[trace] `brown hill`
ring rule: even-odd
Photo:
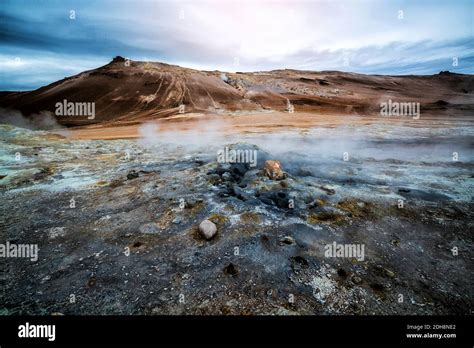
[[[315,72],[292,70],[277,70],[266,72],[242,73],[224,73],[217,71],[200,71],[162,63],[126,61],[121,57],[117,57],[105,66],[78,74],[29,92],[0,92],[0,107],[20,111],[27,117],[47,110],[54,114],[57,102],[95,102],[95,119],[71,116],[57,116],[58,122],[69,127],[97,123],[127,124],[167,117],[178,113],[180,105],[184,105],[184,112],[219,113],[274,110],[286,111],[290,103],[298,111],[332,114],[377,114],[380,109],[380,103],[389,99],[405,102],[420,102],[422,111],[432,114],[459,115],[474,115],[474,76],[445,72],[430,76],[393,76],[365,75],[332,71]]]

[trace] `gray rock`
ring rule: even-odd
[[[255,191],[251,189],[247,189],[247,190],[242,188],[236,184],[235,183],[232,187],[232,191],[235,196],[240,199],[245,201],[253,198],[255,194]]]
[[[209,240],[214,237],[214,236],[217,232],[217,228],[215,224],[212,222],[208,220],[205,220],[201,222],[199,226],[199,231],[202,236],[206,239]]]
[[[155,223],[146,223],[148,224],[144,224],[139,227],[139,232],[143,234],[156,234],[160,232],[161,231],[157,224]]]
[[[225,181],[231,181],[233,179],[231,174],[228,172],[224,172],[222,175],[222,179]]]

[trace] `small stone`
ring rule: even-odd
[[[138,178],[139,175],[135,170],[131,170],[127,175],[127,179],[130,180],[137,178]]]
[[[231,263],[225,267],[224,268],[224,273],[230,275],[234,276],[238,274],[238,271],[234,264]]]
[[[176,224],[180,224],[182,221],[182,217],[180,216],[175,217],[172,221],[172,223]]]
[[[385,269],[384,271],[385,275],[391,278],[394,278],[395,277],[395,273],[392,271],[388,269]]]
[[[231,181],[232,179],[232,175],[228,172],[226,172],[222,174],[222,179],[225,181]]]
[[[282,244],[285,244],[290,245],[295,243],[294,237],[293,239],[291,236],[286,236],[284,237],[280,240],[281,245]]]
[[[139,227],[139,232],[143,234],[156,234],[160,232],[161,230],[157,224],[155,223],[148,223],[140,226]]]
[[[335,194],[335,190],[334,189],[323,186],[320,186],[320,190],[321,189],[327,193],[329,195],[333,195]]]
[[[281,180],[285,178],[286,177],[281,167],[281,163],[279,161],[273,160],[268,160],[266,161],[265,162],[264,169],[265,173],[270,179],[275,180]]]
[[[217,232],[217,228],[215,224],[212,222],[208,220],[205,220],[201,222],[199,226],[199,231],[202,236],[206,239],[208,240],[214,237],[214,236]]]
[[[354,276],[353,275],[352,280],[355,284],[359,284],[363,281],[362,280],[359,276]]]

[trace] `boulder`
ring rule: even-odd
[[[212,222],[208,220],[205,220],[201,222],[199,226],[199,231],[202,236],[206,239],[209,240],[214,237],[214,236],[217,232],[217,228],[215,224]]]
[[[279,161],[273,160],[269,160],[265,161],[264,169],[265,173],[270,179],[275,180],[281,180],[285,178],[286,178],[286,176],[282,169],[281,164]]]

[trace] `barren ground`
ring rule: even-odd
[[[276,113],[219,116],[194,114],[160,122],[159,127],[134,125],[113,128],[94,126],[64,131],[61,135],[0,125],[0,213],[1,239],[16,243],[37,243],[40,249],[37,263],[26,259],[1,259],[0,309],[2,314],[283,314],[467,314],[472,312],[472,279],[473,163],[472,119],[428,117],[416,121],[385,119],[378,117],[337,117]],[[228,167],[216,163],[216,152],[226,144],[243,143],[257,145],[259,162],[256,168]],[[365,259],[325,257],[324,245],[335,242],[365,244]],[[271,180],[260,171],[264,159],[279,160],[288,176],[283,180]],[[219,233],[209,242],[197,234],[198,223],[207,218],[215,222]],[[286,204],[289,197],[296,201],[293,209]],[[458,161],[453,161],[452,152],[458,152]],[[14,160],[16,152],[21,153],[21,161]],[[400,199],[405,203],[402,209],[396,206]],[[453,247],[460,251],[453,256]]]

